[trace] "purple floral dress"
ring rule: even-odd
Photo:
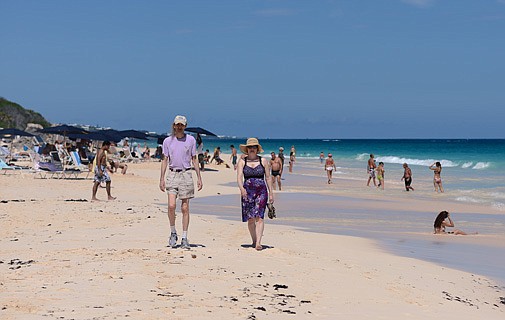
[[[244,181],[245,179],[243,186],[247,193],[247,197],[245,200],[242,196],[242,221],[246,223],[249,219],[253,219],[259,217],[263,219],[264,217],[265,210],[268,200],[268,193],[266,184],[264,179],[265,177],[265,169],[261,162],[261,158],[259,158],[260,164],[254,168],[247,166],[247,158],[245,158],[245,165],[243,169]]]

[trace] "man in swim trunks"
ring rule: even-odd
[[[282,168],[284,165],[285,159],[283,151],[285,150],[283,149],[285,148],[281,147],[280,146],[278,154],[278,158],[280,158],[282,163]]]
[[[373,153],[372,155],[371,153],[368,161],[367,168],[367,172],[369,176],[368,178],[367,185],[368,187],[369,185],[371,180],[373,179],[374,186],[377,186],[376,181],[375,172],[376,166]]]
[[[281,176],[283,168],[281,159],[278,156],[277,158],[275,152],[271,152],[271,158],[270,162],[272,181],[273,188],[275,191],[276,180],[279,187],[279,190],[281,190]]]
[[[404,170],[404,174],[401,180],[404,180],[406,191],[410,191],[410,190],[414,191],[414,189],[415,188],[411,187],[412,179],[412,173],[410,168],[409,168],[407,163],[404,163],[403,166]]]
[[[99,186],[102,182],[106,182],[106,189],[108,197],[108,200],[113,200],[117,198],[111,196],[111,181],[110,177],[107,172],[107,160],[106,153],[110,148],[111,144],[110,141],[104,141],[101,148],[97,151],[95,171],[94,182],[92,190],[92,201],[96,201],[100,200],[96,198],[97,191]]]

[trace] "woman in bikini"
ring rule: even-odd
[[[452,220],[448,211],[443,211],[439,213],[434,222],[434,233],[437,234],[447,234],[462,235],[466,235],[468,234],[458,229],[454,229],[453,231],[446,231],[446,227],[454,227],[454,224]]]
[[[241,193],[242,215],[242,222],[248,222],[248,227],[252,240],[252,245],[257,251],[264,249],[261,244],[264,228],[264,214],[267,203],[274,203],[269,161],[257,154],[264,151],[256,138],[249,138],[245,144],[240,144],[240,149],[245,155],[240,158],[237,167],[237,182]]]
[[[327,174],[328,180],[328,184],[331,184],[332,182],[332,174],[333,170],[336,170],[336,166],[333,158],[331,152],[330,154],[329,152],[328,157],[325,162],[325,170]]]
[[[441,175],[442,167],[440,162],[435,162],[428,168],[434,171],[434,178],[433,182],[436,193],[437,192],[440,190],[441,193],[445,192],[444,191],[442,185]]]

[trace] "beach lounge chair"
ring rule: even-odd
[[[5,162],[7,158],[10,157],[10,151],[8,150],[9,149],[3,146],[0,146],[0,159],[3,159]]]
[[[76,179],[80,175],[81,171],[77,169],[71,168],[65,169],[63,164],[60,159],[57,151],[50,152],[51,161],[45,162],[41,161],[37,162],[34,166],[35,172],[34,178],[39,177],[43,179],[49,178],[62,179]]]
[[[65,168],[67,170],[78,170],[83,173],[87,173],[85,180],[89,177],[90,171],[89,166],[82,163],[79,153],[76,151],[71,151],[70,154],[72,160],[72,164]]]
[[[120,159],[121,162],[131,162],[135,163],[140,162],[140,159],[133,156],[128,148],[125,148],[122,150],[124,154]]]
[[[4,174],[11,173],[21,173],[22,168],[17,166],[10,166],[2,159],[0,159],[0,173],[6,175]]]
[[[50,161],[39,161],[33,166],[36,171],[36,175],[33,177],[35,178],[39,177],[43,179],[50,178],[58,178],[56,179],[64,178],[64,173],[63,166],[58,155],[58,151],[51,151],[50,154]]]

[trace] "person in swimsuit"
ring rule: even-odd
[[[106,189],[108,197],[108,200],[113,200],[117,198],[111,196],[111,181],[110,177],[107,172],[107,158],[106,153],[109,149],[111,145],[110,141],[104,141],[101,148],[97,151],[95,171],[94,182],[92,190],[92,201],[96,201],[100,200],[96,198],[96,193],[97,195],[98,188],[102,182],[106,182]]]
[[[220,147],[216,147],[214,151],[213,156],[209,163],[213,163],[211,162],[215,160],[216,164],[219,165],[223,163],[224,162],[220,157],[221,151]]]
[[[446,231],[446,227],[454,227],[454,224],[452,220],[448,211],[441,211],[437,216],[434,222],[434,234],[447,234],[462,235],[466,235],[468,234],[458,229],[454,229],[453,231]]]
[[[289,172],[291,173],[293,169],[294,164],[296,160],[296,150],[294,146],[294,144],[291,148],[290,152],[289,165]]]
[[[373,179],[374,186],[377,186],[376,181],[375,172],[376,166],[373,154],[370,154],[370,157],[367,164],[367,171],[368,177],[367,186],[369,186],[371,180]]]
[[[285,148],[281,147],[280,146],[278,154],[278,158],[280,158],[282,163],[282,166],[284,166],[285,159],[284,152],[283,154],[284,149]]]
[[[280,191],[281,189],[281,176],[283,168],[282,163],[280,158],[276,156],[275,152],[271,152],[271,156],[270,165],[271,169],[272,181],[273,190],[277,189],[276,188],[276,181],[277,183]]]
[[[241,195],[242,217],[242,222],[248,222],[248,227],[252,241],[252,247],[259,251],[263,249],[261,242],[264,229],[264,215],[267,202],[271,203],[275,202],[272,190],[272,180],[270,174],[270,166],[268,161],[258,155],[263,149],[256,138],[248,138],[246,144],[240,144],[240,149],[246,156],[239,159],[237,170],[237,182]]]
[[[377,172],[377,178],[379,182],[377,188],[381,187],[383,191],[384,190],[385,184],[384,177],[385,175],[384,164],[383,162],[379,162],[379,164],[376,170]]]
[[[322,150],[319,156],[320,162],[322,165],[325,159],[324,153]]]
[[[444,191],[442,185],[441,175],[442,167],[440,162],[435,162],[428,168],[434,171],[434,178],[433,182],[434,186],[436,192],[440,191],[442,194]]]
[[[332,174],[333,170],[336,170],[336,166],[333,158],[331,152],[330,154],[329,152],[328,157],[325,162],[324,170],[326,171],[328,180],[328,184],[331,184],[332,182]]]
[[[230,145],[231,151],[232,151],[231,156],[230,158],[235,171],[237,168],[237,149],[233,146],[235,145]]]
[[[406,191],[410,191],[410,190],[414,191],[414,189],[415,188],[411,187],[412,179],[412,173],[410,168],[409,168],[407,163],[404,163],[403,166],[404,170],[404,174],[401,180],[404,180]]]

